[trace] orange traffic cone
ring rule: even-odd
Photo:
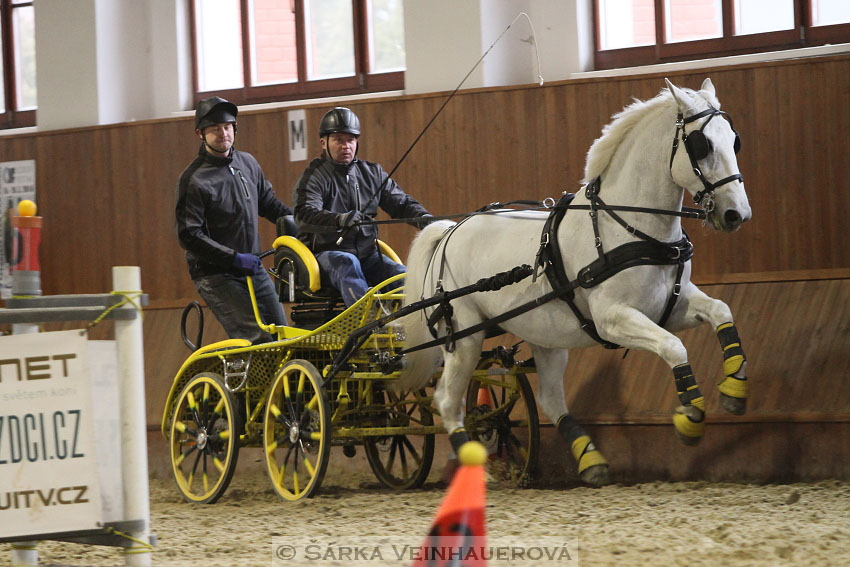
[[[490,393],[489,387],[485,384],[480,384],[479,387],[477,397],[477,406],[487,405],[491,408],[495,408],[494,402]]]
[[[488,550],[486,545],[485,520],[485,475],[483,466],[487,459],[487,450],[483,445],[475,441],[470,441],[461,446],[458,455],[461,466],[456,473],[449,487],[430,530],[414,559],[412,566],[447,566],[451,565],[480,566],[486,567]]]

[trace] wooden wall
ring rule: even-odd
[[[709,75],[724,107],[733,117],[743,145],[739,160],[753,211],[753,219],[735,234],[719,234],[690,220],[686,226],[696,246],[693,278],[710,294],[730,302],[747,349],[754,392],[750,414],[742,418],[714,418],[718,413],[711,380],[718,378],[721,359],[713,332],[705,327],[684,334],[713,419],[737,423],[800,421],[850,425],[850,320],[850,250],[846,217],[850,209],[850,54],[666,74],[677,85],[695,88]],[[186,117],[53,132],[0,136],[0,161],[36,159],[39,214],[45,217],[41,250],[42,283],[45,294],[102,292],[111,288],[111,265],[141,265],[143,286],[151,299],[145,322],[148,423],[156,425],[173,373],[188,353],[179,340],[179,308],[196,298],[174,231],[173,208],[177,178],[198,150],[191,117]],[[663,74],[654,74],[458,92],[393,177],[435,214],[466,212],[497,200],[540,199],[579,189],[586,151],[613,114],[636,98],[652,98],[664,87]],[[567,372],[569,400],[578,417],[594,426],[666,424],[676,399],[669,370],[650,354],[631,352],[627,357],[597,348],[575,352]],[[360,155],[390,170],[446,99],[447,92],[430,95],[374,99],[350,104],[363,124]],[[236,147],[254,153],[285,203],[306,162],[289,163],[285,108],[241,113]],[[404,256],[414,231],[407,225],[382,228],[382,236]],[[315,127],[327,105],[306,106],[310,157],[319,153]],[[204,342],[224,337],[213,321]],[[273,226],[263,227],[264,241],[272,243]],[[850,476],[850,470],[832,467],[830,475]]]

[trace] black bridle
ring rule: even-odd
[[[730,182],[737,180],[744,181],[740,173],[733,174],[714,183],[710,182],[704,175],[696,162],[707,157],[709,153],[714,150],[710,141],[703,132],[709,122],[717,115],[722,115],[729,123],[730,127],[735,135],[733,150],[737,154],[741,145],[740,138],[728,114],[713,107],[708,108],[685,119],[680,111],[677,116],[669,167],[672,171],[673,160],[677,151],[680,136],[683,142],[694,173],[702,182],[704,189],[696,193],[693,198],[697,205],[708,195],[709,200],[704,207],[710,213],[712,195],[715,189]],[[689,133],[685,132],[685,125],[695,121],[706,116],[709,117],[700,128]]]

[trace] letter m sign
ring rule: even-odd
[[[305,123],[306,121],[304,108],[299,110],[292,110],[288,112],[288,130],[289,138],[290,162],[299,161],[303,161],[307,159],[307,141],[305,133]]]

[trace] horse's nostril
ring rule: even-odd
[[[732,226],[736,226],[741,224],[742,220],[740,215],[737,210],[731,209],[726,211],[724,215],[724,219],[727,225]]]

